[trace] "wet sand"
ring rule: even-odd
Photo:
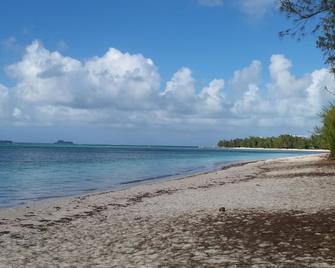
[[[128,189],[113,192],[97,193],[84,196],[45,201],[14,208],[0,210],[0,267],[335,267],[335,162],[325,155],[309,156],[252,162],[229,166],[217,171],[188,177],[181,179],[135,186]]]

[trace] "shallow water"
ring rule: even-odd
[[[153,179],[163,179],[173,176],[190,174],[210,170],[226,163],[247,160],[254,160],[311,154],[310,152],[257,151],[245,151],[214,149],[202,149],[194,147],[145,146],[72,145],[32,144],[14,144],[12,145],[0,145],[0,207],[17,205],[34,200],[80,194],[92,191],[103,190],[127,184]]]

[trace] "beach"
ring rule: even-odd
[[[214,171],[171,180],[147,183],[116,191],[94,193],[73,197],[47,200],[0,210],[0,267],[335,267],[335,161],[329,160],[327,154],[305,156],[236,163]]]

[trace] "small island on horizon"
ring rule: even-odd
[[[75,144],[71,141],[57,140],[59,141],[57,141],[53,144],[62,145],[73,145]]]
[[[0,145],[6,145],[13,144],[13,141],[9,140],[0,140]]]

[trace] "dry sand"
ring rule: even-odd
[[[98,193],[77,197],[46,201],[15,208],[0,210],[0,267],[335,267],[335,162],[327,159],[326,155],[310,156],[253,162],[235,165],[214,172],[192,176],[181,179],[136,186],[131,188],[114,192]]]

